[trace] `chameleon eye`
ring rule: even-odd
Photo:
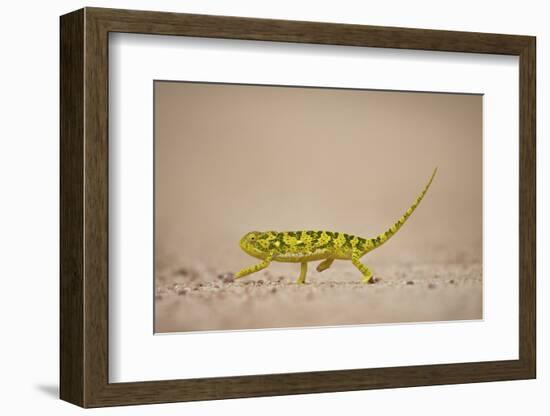
[[[255,235],[252,235],[248,238],[252,241],[255,241],[256,237]]]

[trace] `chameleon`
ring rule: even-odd
[[[342,232],[320,231],[309,230],[305,231],[287,231],[283,232],[271,231],[252,231],[245,234],[240,240],[239,244],[241,249],[249,255],[261,260],[261,262],[252,266],[244,268],[235,274],[234,278],[238,279],[267,268],[272,261],[280,262],[301,263],[301,271],[296,283],[303,285],[306,281],[308,262],[323,260],[315,269],[319,272],[329,269],[335,260],[349,260],[362,273],[362,282],[367,283],[374,282],[372,271],[360,261],[365,254],[379,247],[389,240],[400,229],[420,203],[427,192],[437,172],[437,166],[425,187],[405,213],[390,227],[384,232],[373,238],[364,238]]]

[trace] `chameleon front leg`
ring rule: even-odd
[[[335,259],[333,258],[327,258],[317,266],[316,270],[319,272],[321,272],[327,269],[331,266]]]
[[[273,256],[274,255],[270,255],[260,263],[243,269],[236,273],[234,278],[237,279],[241,278],[248,275],[259,271],[264,269],[269,266],[272,260]]]
[[[362,273],[363,277],[362,281],[364,282],[362,283],[370,283],[373,276],[371,271],[368,267],[361,263],[359,259],[360,257],[360,253],[358,252],[353,252],[351,260],[354,266]]]
[[[297,284],[304,284],[306,279],[307,270],[308,264],[307,262],[302,262],[301,265],[301,270],[300,275],[297,280],[296,283]]]

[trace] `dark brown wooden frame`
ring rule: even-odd
[[[536,183],[535,170],[536,42],[534,37],[524,36],[275,20],[91,8],[85,8],[60,17],[60,55],[61,77],[60,104],[61,153],[60,332],[60,395],[63,400],[85,407],[90,407],[342,391],[536,378],[536,289],[535,266]],[[519,359],[515,360],[281,374],[126,383],[109,383],[108,376],[108,60],[108,36],[109,32],[117,32],[357,46],[512,55],[520,56],[520,141],[520,176]]]

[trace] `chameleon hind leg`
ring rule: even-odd
[[[296,283],[297,284],[304,284],[306,280],[306,276],[307,272],[308,264],[307,262],[302,262],[301,265],[301,270],[300,275],[297,280]]]
[[[248,275],[259,271],[264,269],[268,267],[272,260],[272,256],[269,256],[264,260],[260,263],[243,269],[236,273],[234,278],[237,279],[241,278]]]
[[[373,276],[371,270],[366,266],[360,262],[359,257],[360,259],[360,254],[355,252],[352,254],[352,258],[351,260],[354,266],[362,273],[363,277],[362,282],[365,283],[370,283],[372,282],[372,278]]]
[[[327,269],[331,266],[335,259],[333,258],[327,258],[317,266],[316,270],[319,272],[321,272]]]

